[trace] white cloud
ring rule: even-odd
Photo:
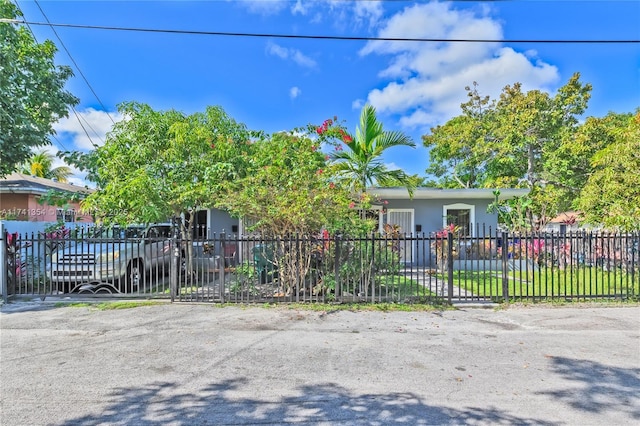
[[[386,86],[369,91],[367,102],[375,106],[378,111],[401,115],[400,124],[410,128],[426,128],[460,114],[460,104],[467,100],[464,87],[478,81],[480,93],[496,98],[505,85],[521,82],[524,90],[540,89],[547,90],[560,79],[557,68],[541,61],[536,61],[536,53],[532,51],[518,52],[498,42],[488,43],[399,42],[393,41],[370,41],[359,53],[364,56],[373,54],[389,56],[388,65],[378,73],[380,77],[387,81]],[[387,20],[376,36],[392,38],[470,39],[501,40],[503,36],[501,24],[487,15],[488,8],[457,10],[449,3],[429,3],[408,7]]]
[[[269,42],[266,47],[267,53],[274,56],[278,57],[284,60],[290,60],[303,67],[309,68],[313,68],[317,65],[315,61],[311,58],[305,55],[297,49],[287,48],[281,46],[273,42]]]
[[[273,15],[277,14],[283,10],[288,6],[289,2],[288,0],[272,0],[268,1],[260,0],[226,0],[228,1],[232,1],[238,5],[244,7],[248,11],[252,13],[267,16]]]
[[[365,26],[374,28],[383,14],[383,2],[369,1],[307,0],[297,0],[293,1],[287,0],[227,0],[251,13],[264,16],[271,16],[287,12],[294,16],[301,16],[306,17],[309,23],[317,24],[324,22],[330,23],[335,28],[343,29]]]
[[[76,115],[71,111],[68,118],[63,118],[54,124],[54,128],[59,138],[71,139],[74,145],[73,147],[65,146],[70,151],[75,149],[84,151],[93,149],[95,145],[103,145],[106,135],[111,129],[113,125],[113,121],[117,122],[123,118],[118,112],[108,112],[88,108],[83,111],[78,111]]]
[[[352,102],[352,109],[357,110],[359,110],[363,108],[366,103],[366,101],[362,99],[357,99]]]
[[[301,93],[301,89],[300,88],[293,86],[289,91],[290,98],[293,99],[297,98]]]
[[[388,170],[392,171],[393,170],[402,170],[402,167],[398,166],[396,163],[392,162],[390,163],[385,163],[384,165],[387,169]]]

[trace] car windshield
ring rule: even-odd
[[[95,238],[104,238],[106,239],[111,238],[119,239],[117,238],[142,238],[144,234],[145,227],[136,227],[132,226],[127,228],[118,227],[102,228],[96,229]]]

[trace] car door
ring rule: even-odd
[[[151,227],[147,230],[147,234],[144,243],[145,256],[147,264],[147,268],[154,268],[161,267],[164,265],[169,265],[170,259],[170,226],[166,225],[156,225]]]

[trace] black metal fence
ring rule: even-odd
[[[148,231],[106,233],[95,228],[78,229],[71,231],[43,234],[5,234],[0,250],[0,267],[3,297],[26,295],[45,297],[73,296],[144,298],[165,298],[180,301],[240,302],[374,302],[423,303],[469,301],[572,300],[602,299],[637,300],[640,293],[640,237],[637,233],[625,234],[582,232],[559,235],[541,233],[517,234],[477,229],[475,237],[462,237],[450,232],[427,235],[375,234],[356,238],[337,235],[269,239],[253,236],[213,235],[209,238],[181,239],[165,228]],[[204,230],[196,235],[210,235]]]

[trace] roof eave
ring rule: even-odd
[[[472,188],[450,189],[428,188],[416,188],[413,195],[413,199],[480,199],[491,200],[495,199],[494,188]],[[384,199],[410,199],[409,194],[406,188],[401,188],[397,187],[391,188],[372,187],[367,190],[368,193]],[[500,193],[499,200],[506,200],[521,196],[527,195],[530,190],[526,188],[499,188]]]

